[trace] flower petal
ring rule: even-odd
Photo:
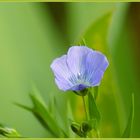
[[[70,89],[71,87],[68,81],[61,79],[57,79],[57,76],[55,79],[55,82],[60,90],[66,91]]]
[[[65,91],[67,89],[71,88],[71,86],[73,86],[69,81],[69,77],[71,77],[71,73],[68,68],[66,61],[67,56],[65,55],[63,55],[63,56],[54,60],[51,65],[51,68],[55,76],[55,81],[57,85],[60,89]]]
[[[75,46],[71,47],[68,51],[67,56],[67,63],[69,67],[69,68],[73,73],[74,74],[77,76],[77,74],[82,74],[85,70],[85,62],[87,54],[91,52],[92,50],[85,46]]]
[[[88,82],[90,83],[94,86],[99,85],[103,75],[105,71],[109,64],[107,58],[101,53],[97,51],[93,51],[91,52],[87,55],[86,62],[86,69],[85,73],[86,77],[86,81],[90,81]]]

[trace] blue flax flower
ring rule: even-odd
[[[99,85],[105,71],[109,64],[107,58],[101,53],[97,51],[95,51],[85,46],[72,46],[68,51],[67,55],[64,55],[59,58],[57,58],[52,62],[51,67],[52,70],[55,76],[55,81],[59,89],[65,91],[70,90],[75,91],[79,91],[84,89],[90,87],[98,86]]]

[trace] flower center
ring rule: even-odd
[[[73,85],[74,83],[75,87],[77,85],[81,85],[90,86],[90,82],[87,81],[85,76],[80,73],[76,74],[78,75],[72,75],[69,79]]]

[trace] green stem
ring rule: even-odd
[[[88,117],[86,109],[86,105],[84,96],[82,96],[82,97],[84,108],[86,120],[88,120]]]

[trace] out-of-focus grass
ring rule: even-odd
[[[47,7],[41,4],[26,3],[22,4],[16,3],[0,3],[0,20],[1,18],[0,27],[0,78],[0,93],[0,112],[1,116],[0,121],[20,131],[22,135],[27,136],[41,137],[42,136],[49,136],[32,115],[25,111],[11,104],[15,101],[27,104],[31,103],[29,101],[28,92],[31,90],[33,82],[40,90],[47,103],[49,100],[49,94],[54,94],[58,91],[55,85],[52,74],[50,68],[50,64],[53,59],[59,54],[61,46],[65,46],[58,32],[56,26],[53,26],[53,22]],[[59,97],[60,103],[63,97],[60,93]]]
[[[135,65],[137,60],[135,58],[136,53],[135,52],[137,47],[135,39],[138,38],[132,34],[132,30],[134,29],[135,24],[132,24],[132,20],[130,25],[130,14],[131,10],[130,8],[132,3],[123,3],[118,5],[118,9],[114,14],[113,20],[112,24],[110,28],[110,33],[108,37],[110,50],[111,50],[112,59],[115,70],[114,77],[115,75],[116,79],[120,91],[119,94],[120,98],[121,98],[124,109],[124,113],[120,111],[120,117],[122,117],[121,125],[122,125],[121,129],[124,129],[128,119],[130,111],[130,101],[132,93],[134,93],[135,97],[135,108],[134,123],[132,137],[139,137],[139,127],[138,125],[140,113],[138,110],[139,106],[139,98],[140,98],[139,94],[140,90],[139,85],[139,74],[135,72],[137,71],[139,66]],[[122,108],[120,106],[118,109]]]
[[[76,44],[78,40],[79,42],[79,38],[82,37],[83,34],[91,25],[92,24],[101,17],[110,11],[114,10],[115,8],[115,4],[113,3],[67,3],[66,6],[68,10],[67,11],[67,26],[68,36],[70,40],[70,43],[74,45],[75,42]]]

